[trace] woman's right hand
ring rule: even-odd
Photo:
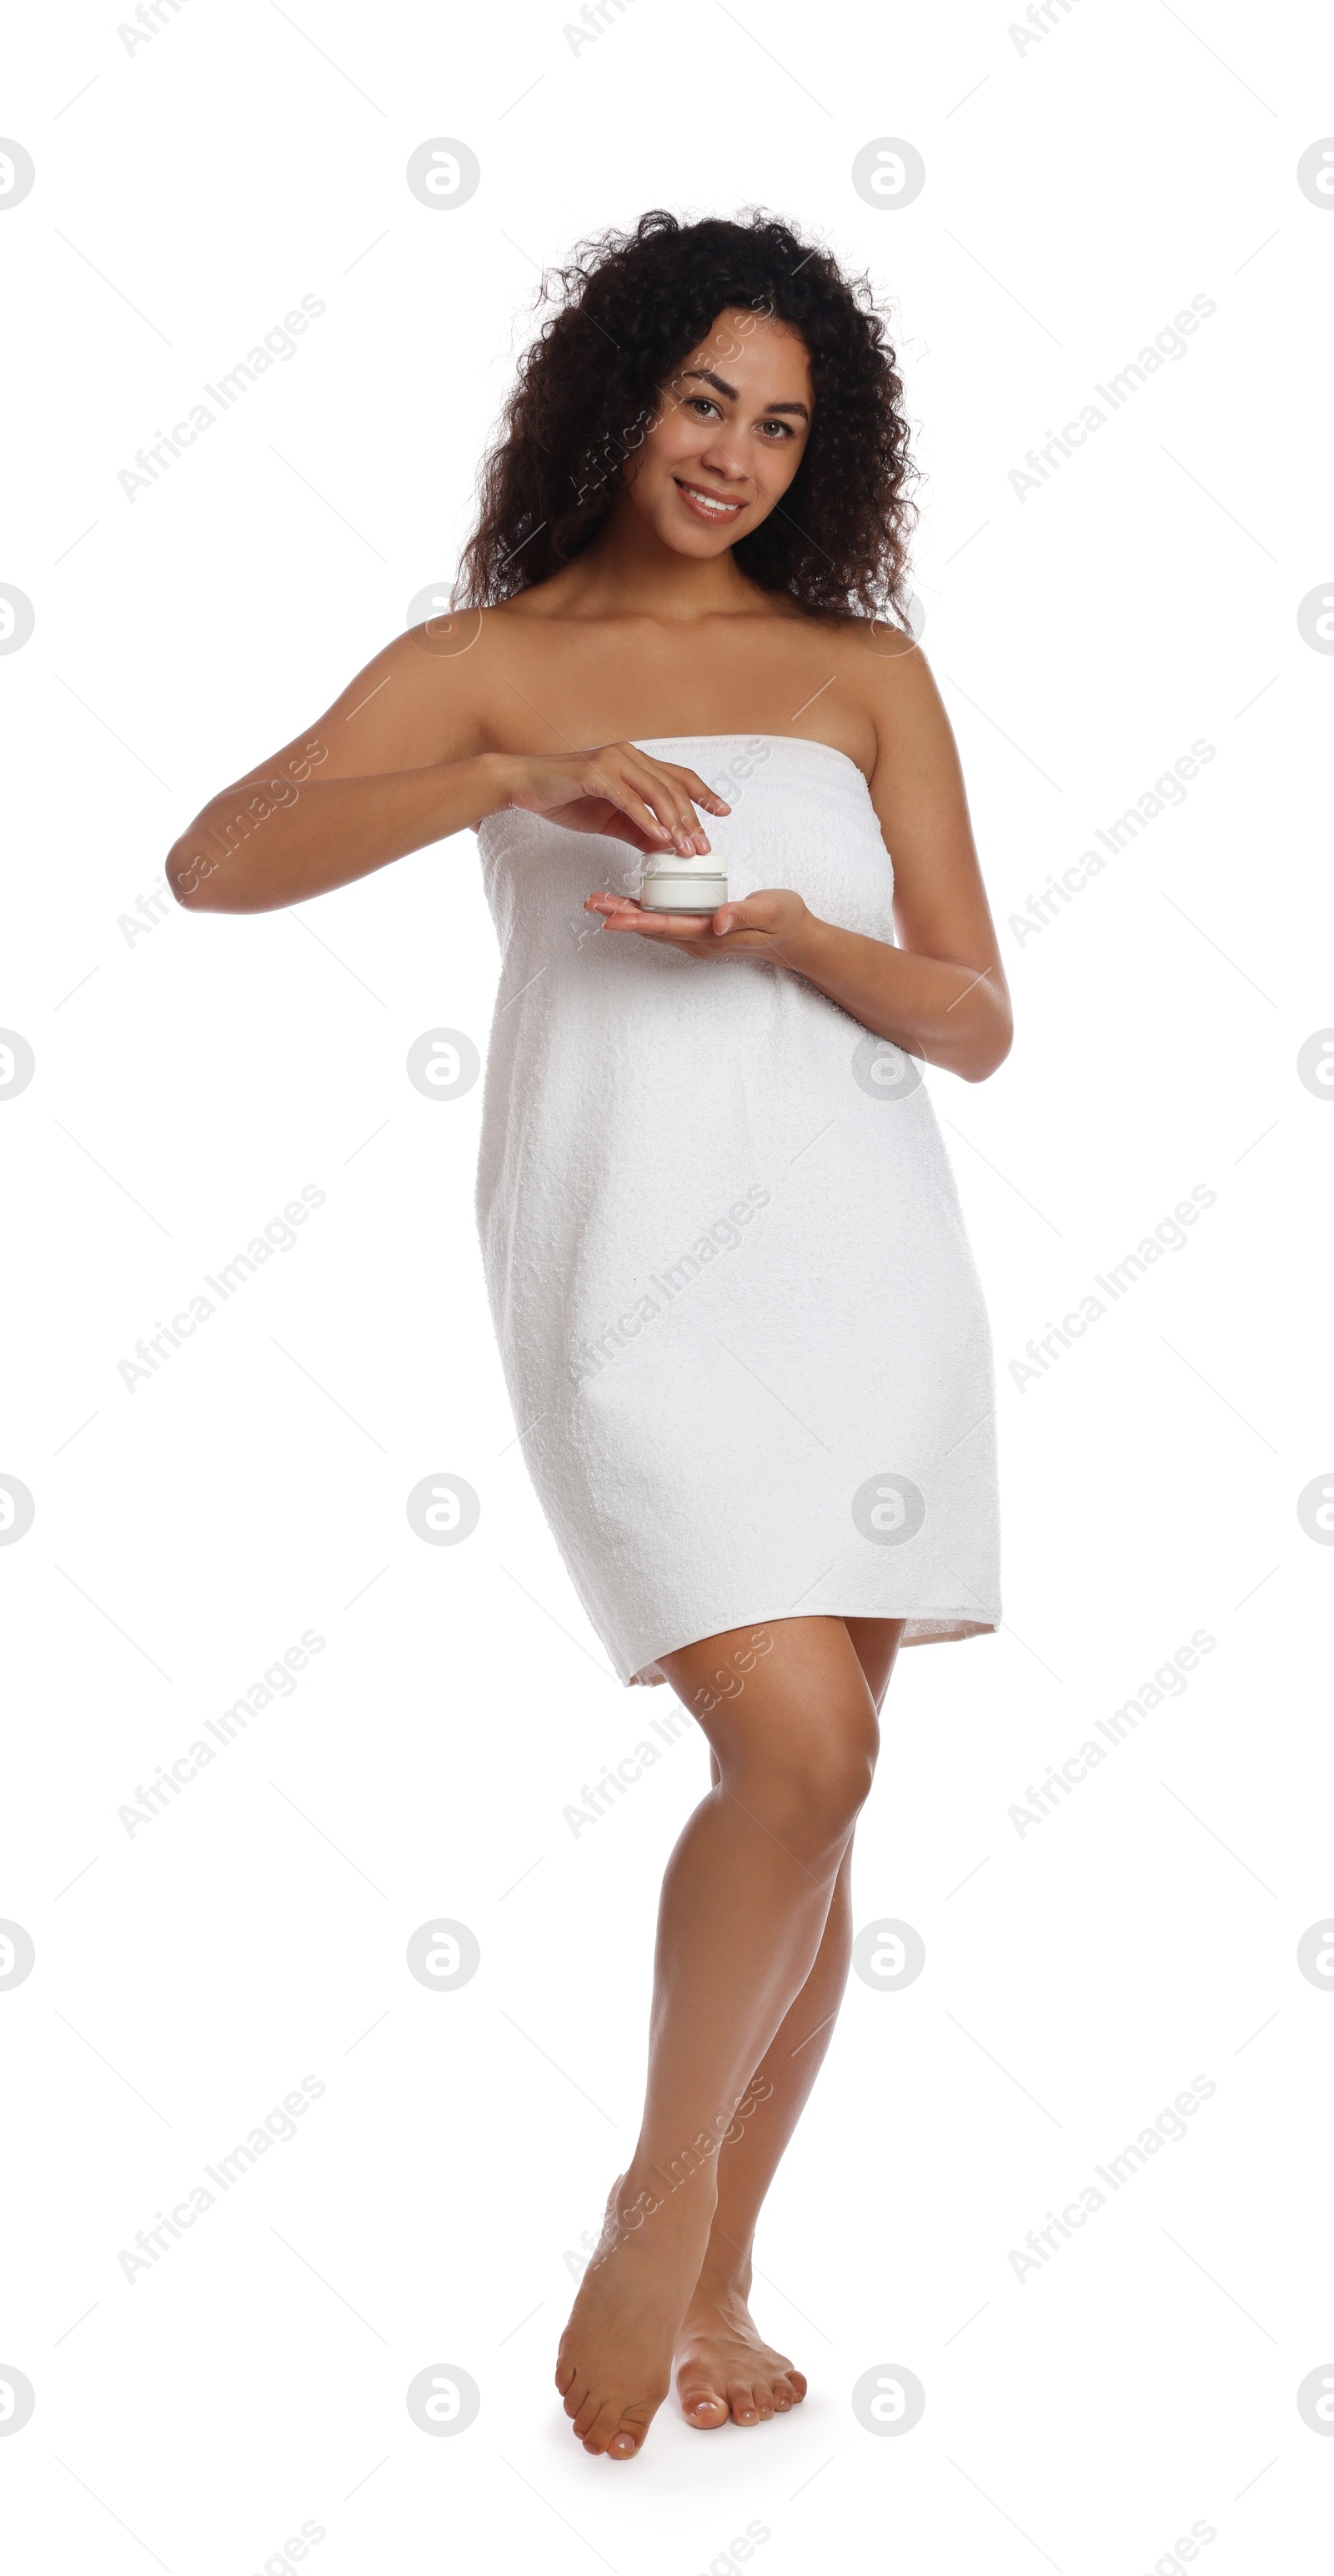
[[[510,808],[551,816],[564,827],[625,841],[642,854],[671,847],[684,854],[706,854],[711,847],[695,807],[717,816],[732,810],[692,769],[654,759],[629,741],[567,755],[502,755],[509,790],[505,804]]]

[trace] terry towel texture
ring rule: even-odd
[[[659,1682],[658,1657],[714,1632],[800,1615],[906,1617],[905,1645],[990,1631],[1000,1622],[993,1360],[987,1318],[952,1173],[920,1066],[785,969],[745,957],[711,963],[595,927],[583,899],[638,872],[630,847],[510,811],[480,825],[483,876],[503,955],[484,1091],[476,1217],[505,1375],[533,1483],[587,1615],[624,1682]],[[830,746],[781,736],[648,739],[640,748],[697,769],[734,808],[708,825],[734,895],[793,888],[822,919],[892,941],[892,870],[861,770]]]

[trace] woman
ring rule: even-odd
[[[624,1682],[671,1684],[709,1739],[713,1786],[680,1835],[662,1889],[644,2122],[559,2348],[557,2387],[586,2450],[631,2458],[672,2381],[691,2425],[752,2424],[799,2402],[807,2381],[760,2337],[747,2308],[755,2218],[827,2047],[849,1965],[851,1834],[873,1777],[879,1709],[900,1644],[988,1632],[999,1623],[991,1349],[977,1280],[920,1062],[980,1082],[1008,1053],[1010,1009],[948,722],[904,614],[910,470],[900,380],[870,293],[777,221],[679,223],[659,212],[583,251],[522,367],[451,613],[393,641],[306,734],[211,801],[169,855],[170,882],[187,905],[246,912],[302,901],[467,827],[476,829],[503,956],[483,1115],[477,1206],[491,1302],[529,1468],[588,1614]],[[727,868],[728,900],[698,915],[644,909],[633,891],[647,857]]]

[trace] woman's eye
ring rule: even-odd
[[[704,397],[692,397],[690,401],[690,406],[700,412],[709,412],[716,416],[721,417],[718,405]]]
[[[771,420],[761,424],[762,429],[766,432],[776,434],[778,440],[785,440],[793,435],[790,424],[781,421]]]

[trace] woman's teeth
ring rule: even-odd
[[[727,518],[737,515],[743,504],[719,501],[696,488],[682,482],[679,486],[695,506],[718,518]]]

